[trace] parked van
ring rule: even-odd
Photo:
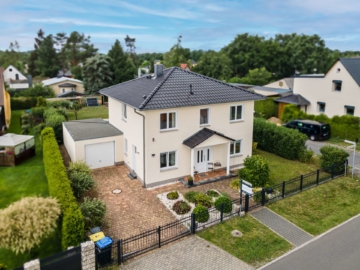
[[[285,124],[282,125],[285,127],[290,128],[297,129],[302,133],[306,134],[309,138],[309,139],[313,141],[316,140],[325,140],[330,138],[330,125],[328,124],[310,120],[293,120]]]

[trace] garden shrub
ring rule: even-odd
[[[88,165],[84,160],[80,160],[75,162],[70,162],[69,164],[68,171],[70,175],[73,172],[81,172],[91,174],[91,169]]]
[[[1,263],[0,264],[0,270],[7,270],[7,266]]]
[[[268,182],[269,181],[270,169],[267,160],[257,155],[253,155],[255,156],[245,158],[244,163],[245,168],[239,170],[239,178],[247,181],[251,183],[255,187],[261,187],[265,186]]]
[[[230,183],[230,187],[235,190],[240,190],[240,180],[238,179],[233,179]],[[238,172],[239,176],[240,174],[240,169]]]
[[[208,208],[210,208],[212,205],[212,198],[202,193],[200,193],[194,196],[195,202],[196,207],[198,205],[202,205]]]
[[[41,97],[37,97],[37,100],[36,107],[45,107],[47,106],[47,102],[45,98],[40,96]]]
[[[226,213],[230,213],[232,210],[232,203],[231,199],[225,196],[220,196],[222,197],[217,198],[215,202],[215,208],[219,211],[221,211],[221,207],[222,203],[224,205],[223,212]]]
[[[278,111],[278,104],[274,102],[274,98],[266,98],[268,99],[255,101],[254,106],[255,116],[257,117],[261,117],[267,119],[273,117],[277,117]]]
[[[298,159],[300,152],[306,149],[305,143],[307,139],[308,139],[306,135],[301,133],[297,130],[287,128],[283,127],[280,127],[275,124],[267,122],[263,119],[259,118],[254,118],[253,141],[259,142],[258,143],[257,147],[262,150],[278,155],[291,160]]]
[[[31,126],[30,123],[30,118],[28,114],[24,114],[22,115],[21,116],[21,125],[22,133],[23,135],[27,135],[29,132]]]
[[[195,196],[201,193],[199,192],[194,191],[190,191],[185,194],[185,199],[190,202],[193,203],[195,203]]]
[[[72,189],[76,198],[79,199],[82,195],[84,191],[86,191],[90,190],[95,186],[95,182],[92,177],[92,175],[87,173],[74,171],[70,173],[69,172],[69,177],[71,184]]]
[[[53,129],[49,127],[45,127],[41,133],[41,137],[43,152],[43,160],[45,172],[48,181],[49,189],[49,193],[51,197],[56,198],[60,205],[62,213],[62,225],[61,229],[62,233],[62,248],[65,249],[70,246],[77,246],[82,242],[84,235],[84,219],[78,206],[72,190],[70,181],[67,175],[67,173],[55,136]]]
[[[330,173],[332,172],[332,166],[334,163],[333,172],[336,174],[340,173],[344,171],[344,164],[349,156],[349,153],[348,153],[344,150],[340,148],[331,146],[324,146],[320,148],[321,157],[320,155],[320,167],[326,171]]]
[[[11,98],[11,109],[14,110],[26,110],[36,106],[37,102],[37,98],[35,97],[22,97],[20,98]]]
[[[83,202],[80,205],[80,209],[83,216],[84,217],[85,229],[89,229],[95,227],[100,226],[103,224],[104,218],[106,211],[106,204],[102,201],[98,199],[95,198],[93,199],[85,197]]]
[[[55,101],[49,101],[47,102],[47,106],[56,108],[60,109],[58,108],[63,108],[67,109],[70,108],[70,102],[67,100],[59,100]]]
[[[214,190],[208,190],[206,193],[207,196],[214,197],[219,197],[220,194],[216,191]]]
[[[167,198],[171,200],[174,200],[179,198],[179,195],[177,191],[172,191],[167,194]]]
[[[195,220],[201,223],[203,223],[209,220],[210,215],[209,214],[208,208],[202,205],[199,205],[195,207],[192,213],[196,214],[195,215]]]
[[[35,121],[33,122],[37,123],[35,122],[40,122],[44,121],[44,113],[46,108],[44,107],[32,107],[30,111],[31,116],[33,117]]]
[[[62,144],[63,142],[63,128],[62,123],[66,121],[65,117],[61,115],[53,108],[49,108],[45,110],[44,114],[46,126],[49,127],[53,128],[58,144]]]
[[[174,211],[179,215],[185,214],[189,212],[191,209],[190,205],[186,202],[181,200],[181,201],[176,202],[173,206],[172,209]]]
[[[41,134],[42,130],[46,127],[46,124],[45,123],[41,123],[37,125],[32,129],[34,130],[34,134],[37,135]]]
[[[311,150],[304,149],[303,151],[299,153],[299,158],[300,162],[305,163],[306,163],[310,162],[314,154],[315,153]]]

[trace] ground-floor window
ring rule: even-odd
[[[171,152],[166,152],[160,153],[160,168],[162,169],[167,168],[171,168],[176,166],[176,151],[169,151]]]
[[[241,146],[242,140],[237,140],[235,141],[230,143],[230,155],[236,155],[241,154]]]

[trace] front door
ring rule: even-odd
[[[207,170],[208,164],[208,162],[211,162],[212,158],[211,147],[204,147],[206,148],[202,148],[196,149],[195,154],[195,171],[198,171],[199,173],[208,171]]]
[[[132,145],[132,168],[135,173],[136,171],[136,154],[137,150],[136,146]]]

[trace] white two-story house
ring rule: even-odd
[[[238,167],[243,163],[244,158],[252,154],[252,144],[254,101],[264,98],[260,95],[190,71],[175,67],[162,70],[162,65],[155,65],[155,75],[139,78],[103,89],[100,93],[108,97],[109,115],[109,122],[99,125],[100,133],[107,133],[110,142],[114,142],[108,153],[114,157],[107,165],[123,164],[129,168],[146,187],[155,186],[172,182],[184,177],[207,171],[210,163],[217,163],[229,174],[231,169]],[[101,155],[106,155],[100,145],[95,152],[95,167]],[[106,144],[106,140],[98,134],[93,136],[97,143]],[[64,127],[64,142],[72,140]],[[78,151],[87,147],[83,142]],[[84,153],[78,157],[88,159]],[[122,134],[110,131],[114,128]],[[94,131],[84,132],[88,135]],[[74,130],[68,132],[75,134]]]
[[[4,71],[3,76],[4,74],[4,80],[9,86],[9,88],[14,89],[20,90],[29,88],[28,78],[19,71],[18,69],[11,65],[9,65]]]

